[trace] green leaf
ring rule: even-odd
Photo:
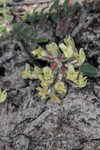
[[[40,12],[39,17],[39,21],[40,23],[44,23],[45,18],[46,20],[47,13],[44,13],[45,9],[49,8],[48,7],[44,7]]]
[[[56,10],[56,12],[58,12],[59,0],[55,0],[51,7],[50,6],[49,12],[53,11],[51,10]]]
[[[40,15],[44,15],[44,11],[48,8],[47,6],[45,7],[40,11]]]
[[[92,76],[90,77],[95,76],[97,75],[97,71],[96,67],[95,67],[88,63],[86,63],[80,66],[80,71],[87,75],[88,76]]]
[[[13,19],[14,17],[11,15],[5,17],[6,21],[8,21],[10,23]]]
[[[0,32],[5,33],[6,31],[6,27],[0,27]]]
[[[51,13],[51,19],[55,22],[57,22],[59,17],[59,0],[55,0],[51,7],[50,6],[49,13]],[[56,12],[52,14],[52,10],[55,10]]]
[[[63,6],[63,13],[64,17],[67,17],[68,13],[68,4],[69,0],[65,0]]]
[[[27,21],[31,23],[32,24],[36,23],[38,20],[39,16],[38,11],[35,11],[40,7],[35,7],[37,8],[34,8],[32,13],[30,14],[26,12],[24,14],[24,18],[23,16],[24,21]]]
[[[4,24],[6,22],[5,18],[0,18],[0,25]]]
[[[33,24],[37,22],[39,14],[38,16],[38,12],[34,12],[31,16],[30,15],[28,20],[31,21],[29,22]]]
[[[76,11],[80,6],[80,5],[77,1],[72,7],[72,11],[75,12],[76,12]]]
[[[35,7],[31,15],[29,15],[29,19],[30,23],[34,24],[35,23],[38,21],[39,16],[38,11],[36,11],[39,7],[37,5],[36,9]]]
[[[48,38],[44,37],[41,37],[37,39],[37,43],[47,43],[48,42]]]
[[[22,16],[23,20],[26,21],[28,17],[29,14],[26,12],[24,12],[24,16]]]
[[[8,1],[9,0],[0,0],[0,3],[4,3]]]
[[[52,20],[57,23],[57,22],[59,18],[59,14],[57,12],[56,14],[52,14],[51,17]]]
[[[10,10],[6,7],[4,8],[0,8],[0,13],[8,13],[9,11]]]
[[[33,31],[32,27],[29,27],[31,26],[27,24],[22,22],[18,22],[18,23],[13,24],[13,28],[11,32],[10,31],[10,36],[13,37],[15,37],[19,39],[23,39],[28,41],[31,40],[33,41],[34,40],[34,36],[37,34]]]

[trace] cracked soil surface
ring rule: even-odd
[[[88,82],[86,87],[82,89],[74,88],[70,86],[67,94],[62,100],[62,105],[57,104],[50,100],[43,102],[37,95],[35,88],[39,85],[39,81],[23,80],[21,74],[24,68],[25,62],[29,62],[33,68],[35,61],[31,55],[31,51],[38,45],[31,40],[23,40],[23,34],[22,37],[14,37],[10,39],[4,38],[0,43],[0,87],[7,90],[8,95],[6,101],[0,105],[0,150],[100,150],[100,78],[88,78]],[[100,0],[96,0],[91,3],[85,3],[81,6],[73,13],[69,13],[69,16],[67,20],[61,20],[56,23],[52,22],[49,18],[45,24],[41,24],[33,25],[33,30],[37,32],[37,37],[42,36],[47,36],[50,42],[54,41],[59,42],[67,35],[70,34],[74,38],[77,48],[83,47],[85,51],[87,57],[87,61],[99,69],[100,69]],[[44,62],[42,66],[46,65]]]

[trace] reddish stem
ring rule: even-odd
[[[47,56],[44,57],[50,60],[53,60],[55,58],[51,55],[49,55]]]
[[[53,72],[56,68],[57,66],[57,63],[55,62],[51,64],[51,68]]]
[[[64,71],[68,70],[67,69],[67,66],[66,68],[63,64],[63,66],[61,66],[61,70]]]
[[[60,60],[62,59],[62,56],[59,56],[57,57],[59,61]]]

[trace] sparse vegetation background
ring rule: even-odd
[[[37,0],[37,4],[35,0],[0,0],[0,150],[80,150],[99,150],[100,142],[100,110],[99,106],[100,92],[100,49],[100,0],[93,1],[81,0],[83,1],[69,0],[59,1],[61,0],[49,1]]]

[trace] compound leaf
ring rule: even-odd
[[[67,17],[68,11],[68,4],[69,0],[65,0],[63,6],[63,11],[64,17]]]

